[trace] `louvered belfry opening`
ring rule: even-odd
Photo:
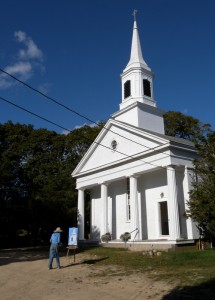
[[[151,97],[151,85],[149,80],[145,79],[143,79],[143,83],[144,95],[150,97]]]
[[[130,80],[129,80],[125,82],[124,87],[124,99],[129,97],[130,95],[131,97],[131,87]]]

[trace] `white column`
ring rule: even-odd
[[[138,206],[138,202],[137,183],[137,179],[135,176],[131,176],[130,179],[130,197],[131,215],[131,224],[130,231],[132,232],[131,235],[131,239],[132,241],[135,237],[135,241],[139,239],[139,229]],[[137,232],[135,229],[138,229],[138,235]]]
[[[141,209],[142,211],[141,196],[141,195],[138,191],[137,195],[138,199],[137,206],[138,213],[137,211],[138,215],[138,233],[136,237],[137,239],[141,239],[142,241],[142,214]]]
[[[102,222],[101,231],[101,235],[106,234],[104,233],[108,232],[108,188],[107,184],[103,183],[101,185],[101,192],[102,208]]]
[[[85,219],[84,212],[84,208],[85,204],[84,199],[84,190],[80,189],[78,191],[78,226],[79,238],[80,240],[84,240],[84,220],[85,222],[84,217]]]
[[[193,173],[193,169],[189,169],[187,168],[189,167],[185,166],[184,176],[183,185],[184,194],[185,210],[188,210],[188,206],[187,203],[189,200],[189,193],[191,186],[191,174]],[[187,238],[189,239],[193,239],[193,229],[192,222],[191,218],[187,218],[186,220],[187,230]]]
[[[167,172],[168,192],[168,210],[169,226],[170,240],[175,240],[180,238],[180,232],[179,213],[177,197],[177,191],[176,180],[175,167],[173,166],[168,166],[167,168]]]

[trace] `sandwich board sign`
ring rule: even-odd
[[[78,240],[78,228],[74,227],[70,228],[69,229],[69,233],[68,242],[68,246],[77,246]]]

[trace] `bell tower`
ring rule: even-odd
[[[149,66],[148,66],[143,58],[136,19],[136,15],[137,11],[135,9],[133,13],[134,18],[133,33],[131,46],[131,50],[130,59],[126,67],[121,75],[122,91],[122,100],[119,106],[120,110],[112,116],[117,120],[122,121],[133,125],[142,128],[150,130],[156,132],[160,133],[164,133],[163,111],[157,108],[156,100],[155,102],[154,98],[153,85],[154,75]]]
[[[135,9],[133,13],[134,19],[133,32],[131,50],[130,59],[126,67],[121,75],[122,87],[122,102],[120,105],[120,109],[124,108],[133,103],[137,101],[149,105],[156,107],[156,103],[153,97],[153,82],[154,76],[151,70],[148,66],[143,58],[142,53],[139,37],[138,29],[137,25],[136,16],[137,11]]]

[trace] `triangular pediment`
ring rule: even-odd
[[[123,164],[136,158],[143,155],[154,155],[155,150],[157,150],[169,141],[164,135],[153,133],[143,129],[130,125],[126,123],[110,119],[102,130],[89,149],[80,162],[77,166],[72,175],[75,176],[90,172],[94,172],[106,168],[110,168],[118,164]]]

